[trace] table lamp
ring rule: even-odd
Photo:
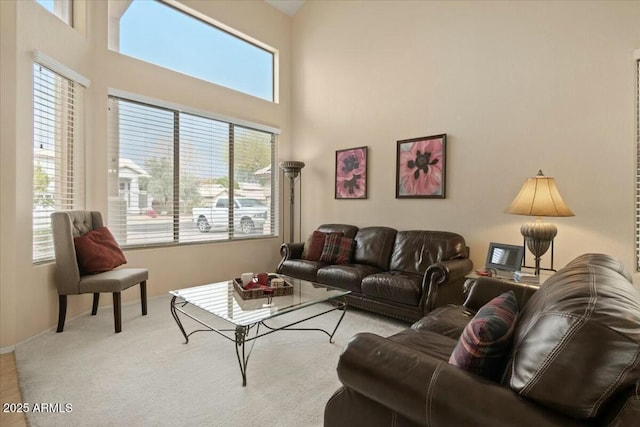
[[[540,169],[537,176],[526,180],[515,199],[505,211],[510,214],[536,216],[535,222],[524,224],[520,230],[527,247],[535,257],[535,274],[539,275],[541,258],[547,251],[552,244],[557,232],[556,226],[550,223],[543,222],[541,217],[566,217],[575,215],[563,200],[552,177],[545,177]],[[553,269],[553,248],[552,250],[551,269]]]

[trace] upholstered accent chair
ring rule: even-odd
[[[113,296],[113,305],[115,332],[119,333],[122,329],[121,320],[121,291],[140,283],[142,315],[147,315],[146,283],[148,279],[148,270],[143,268],[118,268],[95,274],[84,274],[78,265],[74,238],[104,226],[101,213],[96,211],[62,211],[51,213],[56,264],[55,279],[59,296],[59,314],[57,332],[63,332],[65,322],[67,305],[67,296],[88,293],[93,293],[92,315],[96,315],[98,306],[100,293],[109,291]]]

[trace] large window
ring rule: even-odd
[[[201,79],[274,102],[274,67],[275,55],[274,51],[254,40],[250,40],[229,28],[222,29],[222,25],[179,4],[174,7],[160,1],[143,0],[123,1],[111,0],[109,4],[110,25],[109,48],[123,54]]]
[[[81,209],[84,203],[83,156],[80,134],[80,126],[79,113],[81,109],[82,86],[73,80],[66,78],[38,63],[34,63],[33,68],[33,243],[33,262],[51,261],[54,257],[50,214],[55,210]]]
[[[112,96],[109,100],[110,163],[109,174],[109,226],[121,245],[127,247],[266,237],[277,235],[277,175],[270,172],[275,169],[275,132],[183,111],[179,109],[139,102]]]

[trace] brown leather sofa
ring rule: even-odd
[[[340,358],[337,370],[342,386],[326,404],[324,423],[325,427],[348,426],[536,426],[640,426],[640,292],[631,282],[631,277],[615,259],[602,254],[587,254],[577,258],[545,282],[538,291],[533,286],[511,285],[491,278],[481,278],[473,284],[464,305],[438,308],[408,329],[388,338],[366,333],[358,334],[351,339]],[[511,354],[500,382],[491,381],[447,363],[463,328],[481,306],[508,289],[514,290],[521,310],[517,321]]]
[[[461,304],[464,298],[462,289],[466,275],[472,268],[472,263],[468,256],[469,251],[462,236],[454,233],[441,231],[400,231],[387,227],[359,227],[343,224],[325,224],[317,228],[324,233],[341,232],[347,237],[355,239],[355,245],[351,261],[344,264],[330,264],[302,259],[304,242],[286,243],[280,247],[282,259],[277,268],[278,273],[302,279],[350,290],[347,300],[349,305],[412,322],[422,318],[424,313],[436,307],[452,303]]]

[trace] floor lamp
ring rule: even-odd
[[[293,242],[294,236],[294,217],[295,195],[295,180],[301,173],[301,169],[305,166],[305,162],[295,161],[284,161],[280,163],[280,166],[283,171],[285,176],[289,178],[289,182],[290,218],[290,237],[289,242]]]
[[[557,229],[555,225],[543,222],[541,217],[563,217],[574,216],[574,214],[561,197],[553,178],[544,176],[541,169],[536,177],[527,179],[513,202],[505,212],[512,214],[533,216],[537,217],[536,221],[522,225],[521,231],[526,245],[535,258],[535,274],[539,276],[541,258],[551,246],[551,270],[553,270],[553,241],[557,233]]]

